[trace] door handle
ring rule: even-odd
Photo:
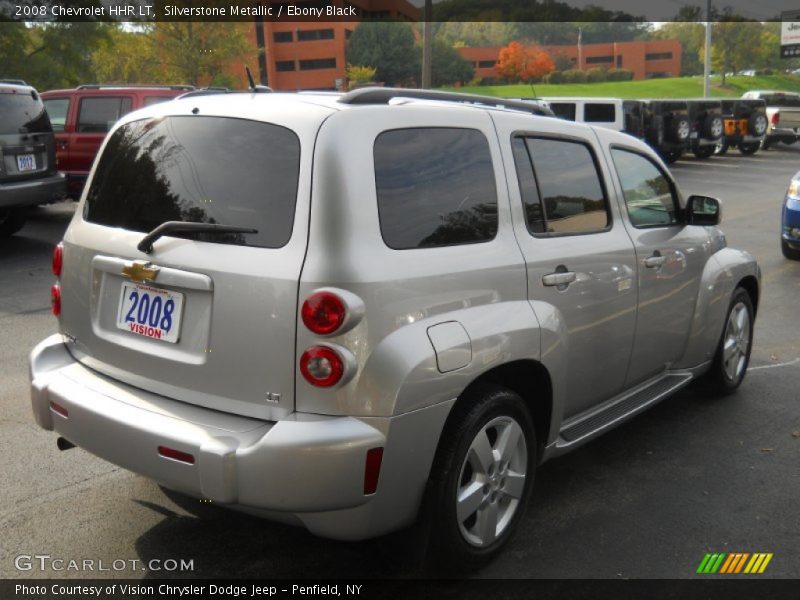
[[[645,259],[644,262],[645,267],[650,268],[660,268],[666,261],[666,257],[661,255],[659,251],[655,251],[653,255]]]
[[[542,283],[546,286],[550,286],[565,287],[576,280],[576,273],[569,271],[558,271],[553,273],[547,274],[542,277]]]

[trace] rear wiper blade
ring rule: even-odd
[[[154,242],[161,237],[172,232],[193,232],[216,233],[249,233],[256,234],[259,230],[252,228],[226,225],[209,223],[176,221],[168,221],[163,223],[151,231],[141,240],[137,246],[138,250],[148,254],[152,252]]]

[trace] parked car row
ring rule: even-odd
[[[545,99],[557,116],[570,120],[587,123],[627,133],[645,141],[657,151],[665,161],[671,163],[681,158],[686,152],[691,152],[699,158],[708,158],[715,153],[725,153],[729,147],[738,147],[742,154],[752,154],[758,150],[767,135],[768,125],[765,100],[756,98],[725,100],[708,99],[692,100],[659,99],[645,100],[627,100],[612,98],[579,98],[551,97]]]

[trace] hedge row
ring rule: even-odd
[[[633,71],[626,69],[614,69],[593,68],[583,71],[584,70],[571,69],[563,71],[554,71],[544,77],[544,82],[548,84],[560,84],[593,83],[609,81],[629,81],[633,79]]]

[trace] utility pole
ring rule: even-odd
[[[710,68],[711,46],[711,0],[707,0],[706,9],[705,37],[704,58],[704,98],[710,98]]]
[[[422,63],[421,86],[424,89],[429,89],[431,86],[432,62],[432,0],[425,0],[424,12],[423,16],[424,20],[423,25],[423,52]]]
[[[582,30],[579,26],[578,30],[577,47],[578,60],[577,58],[577,69],[582,71]]]

